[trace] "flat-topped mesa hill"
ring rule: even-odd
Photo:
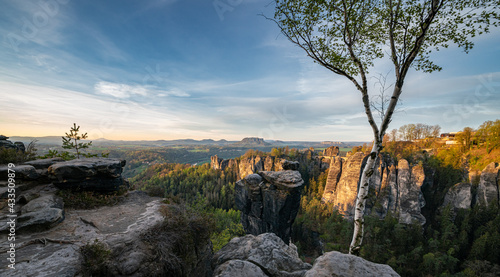
[[[265,142],[263,138],[253,137],[247,137],[249,138],[245,138],[238,142],[231,144],[231,146],[240,147],[264,147],[271,146],[271,144],[266,142]]]

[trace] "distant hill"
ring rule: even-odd
[[[300,148],[307,148],[311,147],[318,148],[324,148],[333,145],[341,147],[351,147],[361,145],[366,142],[333,142],[329,141],[325,142],[313,141],[292,141],[270,140],[266,141],[262,138],[254,137],[248,137],[238,141],[230,141],[223,139],[219,140],[207,139],[198,140],[190,139],[164,140],[139,140],[135,141],[121,140],[110,140],[101,138],[99,139],[92,140],[94,146],[120,146],[125,145],[132,146],[155,147],[184,146],[211,146],[234,147],[284,147],[286,146]],[[12,136],[8,139],[14,142],[15,141],[20,141],[27,144],[36,139],[38,145],[51,145],[60,146],[62,142],[61,136],[30,137],[26,136]]]
[[[240,147],[266,147],[271,146],[271,144],[266,142],[265,142],[263,138],[253,137],[249,137],[243,139],[239,142],[234,143],[229,146]]]

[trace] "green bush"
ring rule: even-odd
[[[184,204],[170,204],[178,201],[178,199],[166,201],[170,203],[162,207],[161,211],[164,216],[163,222],[154,226],[146,233],[141,236],[141,239],[150,245],[155,253],[157,263],[158,267],[162,268],[162,275],[169,276],[191,276],[193,270],[196,266],[200,257],[199,256],[210,242],[210,235],[215,231],[215,222],[206,212],[198,208],[188,206]]]
[[[119,190],[119,191],[111,193],[102,193],[91,191],[83,191],[59,190],[56,194],[62,198],[66,208],[73,209],[92,209],[103,206],[112,206],[118,204],[123,198],[127,191],[126,187]]]
[[[106,244],[95,239],[94,243],[88,243],[80,248],[83,258],[83,266],[84,276],[109,276],[108,268],[108,264],[111,253],[111,251]]]

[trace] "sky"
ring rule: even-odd
[[[0,133],[9,136],[63,136],[75,122],[92,139],[137,140],[178,139],[216,139],[239,140],[245,137],[262,137],[267,140],[322,141],[371,141],[372,133],[363,110],[360,94],[351,83],[316,64],[282,35],[275,23],[261,15],[274,16],[271,0],[109,0],[105,1],[49,0],[0,0]],[[444,132],[457,131],[467,126],[476,128],[485,121],[500,119],[500,31],[495,29],[491,33],[475,39],[475,48],[468,54],[454,47],[433,54],[432,58],[444,70],[431,74],[409,71],[400,103],[389,129],[412,123],[439,124]],[[373,75],[389,73],[390,67],[382,61],[372,70]],[[375,80],[372,76],[369,88],[376,92]]]

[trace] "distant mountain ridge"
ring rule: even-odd
[[[111,140],[103,138],[93,139],[92,140],[94,146],[101,146],[132,145],[154,147],[181,146],[199,146],[203,145],[212,146],[243,147],[284,147],[286,146],[302,148],[317,147],[322,148],[334,145],[341,147],[350,147],[362,145],[367,142],[358,142],[360,141],[350,142],[316,141],[298,141],[264,140],[263,138],[253,137],[247,137],[239,141],[230,141],[223,139],[218,140],[208,139],[197,140],[193,139],[161,140]],[[10,136],[10,141],[20,141],[27,144],[36,139],[38,145],[51,145],[60,146],[62,143],[62,136],[47,136],[41,137],[19,136]]]

